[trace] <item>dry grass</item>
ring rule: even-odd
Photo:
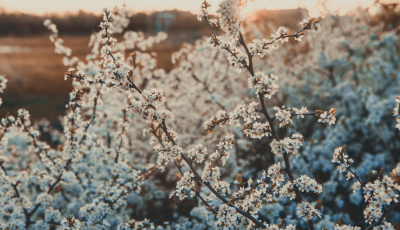
[[[65,114],[65,105],[68,100],[68,93],[72,90],[70,81],[64,82],[63,75],[67,68],[62,63],[63,56],[54,53],[54,45],[49,40],[48,36],[35,35],[23,37],[0,37],[0,46],[15,46],[26,47],[30,48],[30,53],[0,53],[0,74],[6,74],[9,81],[4,95],[0,95],[3,99],[3,104],[0,108],[0,118],[4,117],[7,111],[15,115],[18,109],[24,107],[30,111],[33,119],[48,118],[53,124],[57,124],[57,117]],[[184,41],[192,43],[203,35],[211,33],[211,29],[203,22],[198,22],[195,16],[187,12],[177,12],[172,12],[177,18],[171,26],[168,39],[160,44],[155,44],[148,52],[157,52],[157,66],[166,70],[167,72],[173,68],[171,61],[171,54],[179,49]],[[271,11],[257,11],[256,24],[262,24],[282,18],[287,18],[284,25],[290,28],[298,23],[307,12],[301,9],[293,10]],[[89,36],[85,35],[78,35],[74,36],[62,36],[65,46],[72,48],[72,56],[76,56],[83,61],[90,50],[88,46]],[[32,29],[37,28],[42,28],[42,18],[20,18],[17,14],[0,23],[13,29],[27,26]],[[146,15],[138,14],[136,20],[132,20],[132,26],[136,28],[147,24]],[[73,22],[64,18],[56,24],[60,24],[60,34],[69,32],[68,25]],[[79,17],[89,16],[82,13],[76,16],[78,21],[82,21]],[[94,21],[98,20],[92,15]],[[37,20],[36,24],[31,20]]]
[[[63,55],[54,53],[54,45],[50,41],[47,36],[37,36],[33,37],[0,37],[0,42],[1,46],[13,46],[28,47],[31,51],[27,53],[0,53],[0,74],[5,74],[9,81],[4,94],[0,96],[3,100],[3,104],[0,108],[0,117],[4,117],[7,111],[15,115],[18,109],[23,107],[30,111],[33,119],[37,120],[43,117],[47,118],[54,124],[58,123],[58,116],[65,114],[65,105],[68,100],[68,94],[72,89],[70,81],[64,81],[64,73],[66,69],[62,62]],[[168,71],[172,69],[171,54],[179,49],[187,34],[171,35],[164,43],[154,45],[148,52],[157,52],[157,66]],[[90,51],[88,46],[89,40],[89,36],[73,36],[69,37],[62,37],[64,40],[64,45],[72,48],[72,56],[76,56],[81,60],[85,60],[86,56]],[[200,34],[193,36],[189,36],[191,41],[199,38]]]

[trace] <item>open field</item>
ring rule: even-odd
[[[0,108],[0,116],[5,117],[0,132],[0,189],[0,220],[0,229],[57,229],[61,227],[80,229],[213,229],[290,229],[364,229],[379,228],[400,230],[400,206],[396,196],[400,193],[400,138],[400,94],[400,26],[395,28],[384,23],[372,25],[373,18],[360,10],[346,16],[328,15],[320,19],[304,18],[307,12],[301,9],[279,10],[274,14],[265,10],[256,12],[243,22],[244,34],[238,33],[238,13],[242,2],[234,0],[223,3],[220,8],[228,11],[219,16],[221,26],[228,35],[210,28],[198,29],[189,21],[179,20],[186,30],[168,30],[168,39],[146,51],[157,60],[156,66],[165,70],[167,74],[150,73],[155,63],[139,57],[124,64],[138,63],[142,78],[135,71],[131,83],[123,79],[128,73],[122,69],[110,84],[109,79],[87,86],[71,85],[71,80],[64,81],[65,72],[70,66],[63,66],[63,55],[54,53],[54,44],[48,39],[49,31],[37,31],[26,16],[21,25],[26,25],[26,34],[12,33],[13,26],[8,24],[9,31],[3,32],[0,10],[0,75],[5,74],[8,81],[5,93],[0,95],[4,103]],[[87,33],[68,33],[76,21],[68,17],[59,35],[75,57],[84,62],[90,50],[88,46],[90,33],[83,24],[78,31]],[[213,40],[219,47],[207,47],[202,43],[185,46],[173,66],[170,55],[184,44],[193,43],[204,35],[221,36],[221,41]],[[111,47],[112,58],[99,67],[78,68],[88,74],[99,71],[105,73],[113,66],[121,67],[115,50]],[[110,44],[110,11],[106,9],[102,31],[104,44]],[[24,107],[31,112],[34,127],[26,126],[27,112],[23,110],[17,123],[8,113],[15,116],[18,109]],[[149,22],[155,29],[141,30],[149,37],[168,17],[154,13],[160,21]],[[36,17],[36,25],[42,29],[43,18]],[[131,48],[120,55],[126,57],[135,49]],[[64,127],[60,126],[59,117],[66,119]],[[72,99],[65,116],[70,91]],[[51,124],[36,121],[45,117]],[[121,35],[111,35],[121,42]],[[56,32],[53,23],[47,27]]]
[[[72,89],[70,80],[64,81],[63,73],[68,69],[62,63],[62,55],[54,53],[54,46],[47,36],[30,36],[28,37],[0,37],[0,73],[6,75],[9,81],[6,90],[2,96],[3,104],[0,108],[0,114],[3,118],[8,110],[12,114],[16,114],[17,110],[22,107],[27,109],[31,112],[33,119],[48,118],[53,124],[57,124],[57,117],[65,114],[65,105],[68,100],[68,94]],[[183,41],[193,42],[202,36],[199,32],[191,32],[183,34],[176,33],[173,35],[169,35],[168,39],[162,43],[153,45],[147,52],[157,52],[157,66],[168,71],[172,69],[171,54],[179,49]],[[85,60],[86,55],[91,51],[88,46],[89,40],[89,36],[72,36],[68,37],[62,37],[64,40],[64,45],[72,49],[72,56],[76,56],[81,60]]]
[[[4,94],[0,95],[3,99],[3,104],[0,108],[0,116],[4,117],[7,111],[14,115],[19,108],[25,108],[29,110],[34,120],[45,117],[50,120],[53,125],[57,124],[58,116],[65,114],[65,105],[68,100],[68,94],[71,90],[70,81],[65,82],[62,75],[67,69],[62,62],[63,55],[54,53],[54,46],[48,37],[49,33],[43,25],[43,20],[47,17],[1,12],[0,17],[0,62],[0,74],[5,74],[9,81]],[[198,21],[195,15],[184,11],[171,11],[167,13],[173,17],[170,26],[165,28],[168,32],[167,40],[159,44],[154,44],[147,52],[157,52],[157,67],[165,69],[168,73],[173,67],[171,61],[171,54],[179,50],[183,42],[193,43],[204,35],[209,35],[211,31],[207,24]],[[91,31],[98,31],[98,23],[101,19],[101,16],[78,11],[77,15],[49,16],[57,25],[60,33],[60,37],[64,40],[64,45],[72,49],[72,57],[76,56],[81,60],[85,60],[86,55],[90,52],[88,45]],[[254,22],[264,24],[275,23],[277,19],[285,18],[284,22],[280,20],[281,25],[297,29],[298,23],[307,13],[306,9],[300,9],[271,11],[265,10],[259,11],[251,18]],[[148,15],[139,13],[134,15],[130,18],[131,22],[127,30],[142,31],[149,35],[154,35],[157,12]],[[160,22],[163,26],[166,22]],[[87,22],[82,24],[81,20]],[[118,41],[122,37],[117,37]]]

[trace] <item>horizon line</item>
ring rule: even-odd
[[[11,14],[25,14],[37,16],[54,16],[52,15],[65,16],[72,15],[76,14],[80,12],[89,13],[97,15],[101,15],[103,13],[99,12],[97,13],[94,11],[86,10],[81,8],[76,11],[68,11],[58,12],[56,11],[40,13],[34,12],[30,12],[15,10],[8,10],[3,7],[0,7],[0,13]],[[133,7],[131,7],[127,9],[130,9],[133,14],[140,13],[150,14],[156,12],[174,11],[189,12],[195,15],[197,14],[197,11],[180,9],[175,8],[171,9],[157,10],[146,10],[136,11],[131,8]],[[256,9],[251,10],[253,11],[247,12],[242,12],[246,15],[257,11],[266,10],[289,10],[304,9],[309,10],[305,7],[300,7],[302,6],[294,7],[290,7],[270,8],[269,8],[265,6],[264,7]],[[213,15],[215,14],[211,14],[209,15]]]

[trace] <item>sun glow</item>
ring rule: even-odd
[[[80,8],[85,11],[97,13],[101,11],[103,7],[107,7],[112,8],[116,5],[121,5],[125,2],[127,6],[137,12],[142,11],[148,12],[155,11],[160,11],[177,9],[178,10],[190,11],[197,14],[199,11],[199,6],[203,0],[171,0],[167,1],[163,0],[150,0],[146,1],[136,0],[115,0],[111,2],[108,0],[73,0],[65,1],[43,0],[18,0],[10,1],[0,0],[0,12],[2,8],[7,11],[18,11],[26,13],[31,13],[40,14],[56,12],[58,13],[73,12],[78,12]],[[255,3],[251,2],[248,6],[244,8],[244,13],[249,13],[255,10],[265,8],[270,10],[275,9],[292,9],[300,7],[304,7],[308,9],[311,15],[314,14],[318,14],[320,8],[315,7],[319,0],[283,0],[279,1],[273,0],[256,0]],[[367,7],[373,4],[374,0],[325,0],[326,3],[330,10],[341,10],[345,13],[349,10],[354,9],[359,5],[365,7]],[[207,0],[211,5],[211,12],[215,12],[221,0]]]
[[[243,10],[244,13],[247,14],[252,12],[255,11],[263,9],[291,9],[299,7],[298,1],[296,0],[285,0],[287,1],[276,2],[278,1],[271,2],[273,1],[262,1],[250,2]]]

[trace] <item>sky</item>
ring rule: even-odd
[[[157,11],[177,9],[180,10],[188,10],[197,13],[200,5],[203,0],[66,0],[0,0],[0,7],[4,8],[7,11],[17,11],[27,13],[41,14],[56,12],[60,13],[71,12],[78,12],[80,8],[85,11],[99,13],[105,6],[111,9],[117,5],[121,6],[125,2],[129,8],[136,12],[141,11]],[[338,10],[339,14],[344,14],[360,5],[366,7],[373,5],[374,0],[256,0],[256,2],[249,5],[244,11],[249,12],[254,9],[265,7],[268,9],[281,9],[296,8],[300,6],[308,8],[310,12],[311,16],[318,16],[319,8],[315,7],[316,3],[323,1],[328,1],[328,8],[335,11]],[[216,7],[221,0],[208,0],[214,8],[213,8],[211,12],[215,12]]]

